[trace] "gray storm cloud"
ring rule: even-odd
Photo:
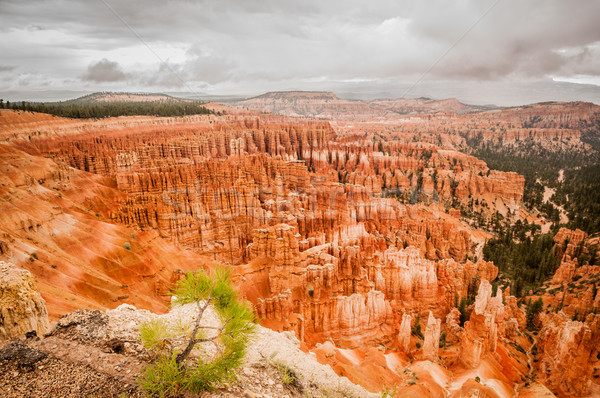
[[[127,74],[121,70],[120,65],[116,62],[112,62],[106,59],[103,59],[89,66],[86,73],[82,77],[83,81],[84,80],[95,82],[116,82],[123,81],[127,79]]]
[[[600,80],[600,31],[597,27],[597,17],[600,13],[600,0],[581,0],[576,3],[560,0],[413,0],[331,1],[313,0],[295,1],[285,0],[245,1],[132,0],[125,2],[106,0],[110,8],[100,1],[50,0],[0,0],[0,31],[6,39],[0,42],[3,64],[15,66],[14,70],[2,71],[15,79],[0,82],[0,89],[18,89],[18,73],[27,73],[66,89],[78,75],[90,91],[99,88],[154,90],[182,87],[209,88],[213,91],[246,92],[277,88],[309,88],[306,82],[321,82],[324,90],[342,81],[375,81],[410,84],[427,72],[422,81],[467,82],[498,82],[549,81],[553,78]]]

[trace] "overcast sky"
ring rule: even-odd
[[[376,94],[412,97],[425,94],[440,97],[449,93],[468,99],[475,91],[483,102],[498,103],[514,89],[515,104],[527,100],[538,98],[531,90],[545,91],[539,99],[582,99],[600,101],[600,0],[368,0],[307,0],[297,1],[275,0],[203,1],[181,0],[0,0],[0,92],[27,93],[39,90],[189,92],[215,94],[259,94],[266,91],[296,89]],[[578,85],[552,84],[552,82],[570,82]]]

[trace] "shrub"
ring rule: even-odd
[[[140,336],[145,347],[156,352],[156,361],[147,367],[139,381],[142,388],[152,396],[169,397],[178,395],[182,389],[195,393],[212,389],[217,383],[234,380],[236,376],[236,371],[242,366],[248,343],[255,329],[253,311],[247,302],[238,300],[237,294],[229,280],[230,271],[219,267],[211,274],[201,271],[194,273],[188,273],[186,277],[178,282],[173,292],[173,305],[194,304],[197,308],[197,314],[191,324],[180,324],[173,327],[161,320],[148,321],[140,327]],[[216,353],[209,361],[202,358],[191,360],[190,355],[195,346],[206,342],[215,347]],[[203,315],[209,305],[213,306],[219,318],[220,326],[209,326],[202,323]]]
[[[291,385],[296,382],[295,381],[296,379],[293,373],[289,368],[284,365],[280,364],[281,365],[277,368],[280,373],[282,381],[285,385]]]

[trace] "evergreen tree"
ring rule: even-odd
[[[527,307],[526,319],[527,321],[527,328],[530,330],[535,330],[536,328],[534,321],[537,314],[539,314],[543,309],[543,301],[540,296],[537,300],[532,303],[530,298]]]
[[[223,268],[218,268],[211,274],[201,271],[194,273],[188,273],[186,277],[178,282],[173,292],[173,305],[193,304],[197,312],[192,323],[171,328],[164,322],[157,320],[144,323],[140,329],[141,338],[146,348],[157,351],[157,360],[146,368],[140,381],[141,386],[152,396],[177,396],[182,388],[194,393],[211,389],[215,383],[235,378],[237,369],[241,367],[249,340],[255,329],[255,318],[252,310],[247,302],[240,301],[229,280],[230,271]],[[190,355],[196,345],[210,343],[218,350],[212,359],[200,358],[190,361]],[[202,318],[210,305],[218,315],[220,326],[205,325]]]
[[[460,303],[458,307],[458,309],[460,313],[460,318],[459,320],[460,326],[464,326],[465,322],[468,320],[467,307],[467,301],[466,297],[463,297],[460,301]]]

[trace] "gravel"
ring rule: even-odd
[[[90,367],[85,365],[69,363],[48,355],[44,359],[37,361],[31,366],[22,367],[18,363],[18,359],[0,360],[0,394],[4,397],[16,398],[23,397],[66,397],[139,397],[143,396],[136,386],[122,381],[117,378],[96,371]]]

